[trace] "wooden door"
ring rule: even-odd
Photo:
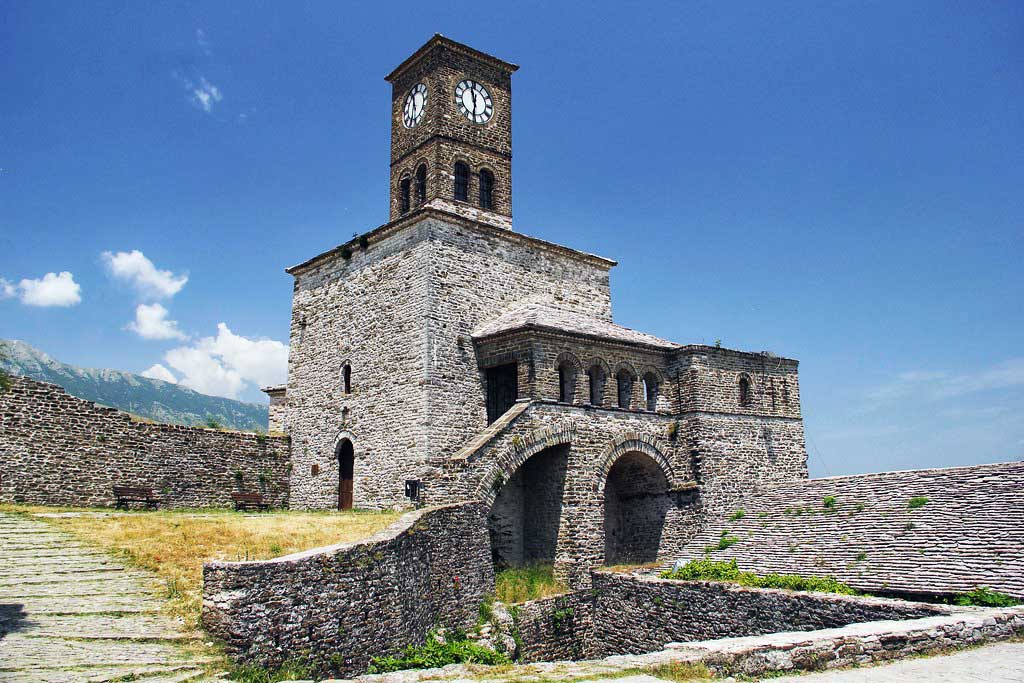
[[[354,453],[353,444],[346,439],[339,444],[338,451],[338,467],[339,475],[338,498],[338,510],[351,510],[353,506]]]

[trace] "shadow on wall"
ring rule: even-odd
[[[569,444],[544,449],[528,459],[499,490],[488,518],[492,555],[496,570],[552,562],[555,558],[565,485],[568,471]]]
[[[674,504],[669,491],[669,483],[658,464],[649,456],[636,452],[624,454],[609,471],[605,487],[604,512],[605,544],[605,565],[612,565],[654,562],[657,558],[667,514]]]

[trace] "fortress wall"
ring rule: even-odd
[[[229,653],[241,661],[272,667],[296,657],[323,673],[348,675],[365,672],[372,657],[395,654],[408,645],[422,644],[431,629],[440,626],[467,629],[476,624],[482,599],[495,588],[483,504],[470,503],[424,509],[407,514],[387,529],[364,541],[317,549],[267,561],[209,563],[204,568],[203,624],[210,633],[223,640]]]
[[[230,493],[237,491],[258,491],[275,507],[287,507],[289,494],[289,439],[192,427],[135,422],[129,414],[71,396],[58,386],[15,376],[9,389],[0,393],[0,502],[46,505],[111,506],[115,503],[112,490],[114,485],[152,487],[164,507],[202,507],[231,505]]]
[[[593,657],[657,651],[669,643],[749,636],[778,632],[805,631],[839,627],[854,623],[901,619],[912,619],[947,614],[950,609],[943,606],[884,599],[742,587],[723,583],[678,581],[594,571],[592,578],[594,599],[593,614]]]

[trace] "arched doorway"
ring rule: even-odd
[[[488,518],[493,560],[497,570],[534,564],[553,563],[557,544],[568,464],[569,444],[545,448],[524,462],[507,481],[501,481]]]
[[[605,485],[604,516],[605,542],[605,564],[610,565],[654,562],[657,558],[666,517],[672,503],[667,478],[655,460],[647,455],[633,451],[622,455],[609,470]]]
[[[338,510],[347,510],[353,507],[354,450],[352,442],[346,438],[339,443],[336,450],[336,454],[338,461],[339,482],[338,491]]]

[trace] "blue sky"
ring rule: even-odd
[[[55,3],[0,1],[0,337],[23,339],[66,362],[141,372],[159,363],[180,380],[254,401],[256,383],[279,377],[289,322],[291,279],[282,269],[387,221],[389,88],[382,77],[436,31],[522,65],[514,77],[514,211],[517,230],[620,260],[612,278],[616,322],[678,341],[714,343],[798,358],[812,475],[1022,459],[1024,455],[1024,39],[1024,4],[1010,2],[622,3],[302,3]]]

